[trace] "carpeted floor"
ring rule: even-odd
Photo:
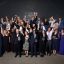
[[[30,54],[29,57],[25,57],[25,55],[22,55],[21,59],[19,56],[16,58],[14,56],[15,54],[11,52],[10,53],[6,53],[2,56],[4,57],[0,57],[0,64],[64,64],[64,56],[62,55],[58,55],[58,53],[55,57],[54,55],[41,57],[38,55],[37,59],[35,56],[31,58]]]

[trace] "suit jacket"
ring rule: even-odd
[[[32,43],[34,42],[34,36],[32,31],[30,34],[29,32],[29,42]]]
[[[29,41],[32,46],[36,41],[37,43],[37,33],[35,38],[34,39],[34,35],[32,31],[29,35]]]
[[[14,37],[14,44],[21,44],[23,41],[23,36],[20,32],[17,38],[17,34],[14,35],[15,39]]]
[[[62,20],[59,26],[60,31],[63,27],[64,29],[64,20]]]

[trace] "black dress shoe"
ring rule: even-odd
[[[37,57],[37,55],[34,56]]]
[[[33,57],[33,55],[30,56]]]
[[[18,56],[21,57],[21,55]]]
[[[1,58],[3,55],[0,55]]]
[[[51,56],[50,52],[49,55],[50,56]]]

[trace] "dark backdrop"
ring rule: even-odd
[[[38,12],[40,17],[47,17],[52,16],[52,15],[56,17],[61,16],[63,17],[64,16],[63,12],[64,14],[64,4],[62,0],[0,0],[0,17],[3,16],[12,16],[16,14],[22,17],[23,17],[26,12],[34,12],[34,11]]]

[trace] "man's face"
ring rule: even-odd
[[[60,22],[62,18],[59,18],[59,20]]]
[[[3,21],[3,18],[1,18],[1,21]]]
[[[34,17],[32,17],[32,20],[34,20]]]
[[[16,31],[17,35],[19,32],[19,30],[17,28]]]

